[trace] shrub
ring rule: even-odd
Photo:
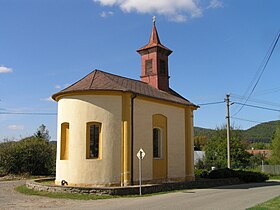
[[[208,178],[209,173],[208,170],[204,169],[195,169],[194,173],[195,171],[195,177],[204,178]]]
[[[29,137],[17,142],[6,142],[1,144],[0,149],[0,168],[7,173],[15,173],[13,174],[28,173],[34,175],[46,175],[53,174],[55,170],[55,147],[46,140],[34,137]]]
[[[10,172],[16,165],[16,155],[15,157],[16,149],[16,142],[10,141],[2,143],[1,142],[0,151],[0,165],[1,173],[5,174]]]
[[[235,171],[231,169],[227,168],[222,168],[224,169],[220,169],[212,170],[209,174],[209,178],[213,179],[217,179],[230,178],[235,177]]]
[[[263,173],[259,172],[248,171],[238,170],[236,171],[231,169],[225,168],[224,169],[220,169],[214,170],[209,173],[209,178],[214,179],[230,178],[237,177],[242,181],[247,183],[252,182],[263,182],[269,179],[269,176]]]
[[[235,171],[236,176],[241,180],[247,183],[252,182],[263,182],[269,179],[269,176],[265,174],[260,172],[255,172],[249,171],[237,170],[239,171]]]

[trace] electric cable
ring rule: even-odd
[[[244,121],[256,123],[265,123],[263,122],[262,122],[251,120],[246,119],[242,118],[232,117],[229,118],[234,119]]]
[[[280,109],[276,109],[265,107],[258,106],[254,105],[246,104],[237,102],[233,102],[236,104],[240,104],[239,105],[251,107],[256,108],[267,110],[272,111],[280,112]],[[232,117],[234,117],[233,115]]]
[[[231,116],[236,116],[243,108],[248,101],[251,96],[256,88],[263,74],[266,69],[268,63],[271,57],[278,42],[280,36],[280,32],[279,31],[276,37],[273,42],[272,47],[270,47],[270,48],[264,59],[264,60],[260,66],[258,71],[256,75],[259,75],[257,79],[257,80],[253,86],[253,87],[248,96],[247,96],[245,101],[237,112],[236,112]],[[249,88],[246,91],[245,96],[248,91]],[[251,81],[251,84],[248,86],[250,87],[252,83]],[[254,81],[253,79],[252,81]],[[258,73],[259,72],[261,73]]]
[[[0,116],[1,114],[5,115],[3,114],[12,115],[57,115],[57,113],[39,113],[25,112],[0,112]]]
[[[212,105],[224,103],[224,101],[218,101],[216,102],[212,102],[206,103],[198,104],[196,105],[200,106]]]
[[[267,105],[269,106],[280,107],[280,103],[271,102],[263,100],[251,98],[252,99],[250,99],[247,101],[253,102],[259,104]],[[239,100],[239,99],[242,100],[244,99],[244,97],[234,94],[230,95],[232,96],[232,98]]]

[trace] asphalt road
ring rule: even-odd
[[[108,210],[115,209],[120,210],[127,209],[132,210],[136,209],[139,210],[146,209],[175,210],[180,209],[189,210],[243,210],[247,208],[263,202],[280,195],[280,182],[257,183],[240,185],[228,186],[206,189],[187,190],[178,192],[146,197],[122,198],[99,200],[93,200],[87,201],[63,199],[55,199],[37,196],[27,196],[14,191],[14,187],[24,183],[24,181],[7,181],[3,182],[0,182],[0,210],[13,209],[82,209],[104,209]]]

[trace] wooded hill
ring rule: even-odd
[[[246,130],[242,130],[245,140],[249,141],[250,142],[259,142],[270,143],[273,135],[276,130],[276,128],[279,124],[280,126],[280,120],[276,120],[278,121],[272,121],[259,124],[252,127]],[[194,127],[194,135],[197,136],[203,136],[207,137],[207,139],[211,138],[211,137],[215,131],[214,129],[205,129],[207,128]]]

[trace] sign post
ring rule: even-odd
[[[137,154],[137,156],[139,160],[139,194],[141,197],[142,193],[142,159],[144,158],[145,154],[144,150],[141,148],[140,149]]]

